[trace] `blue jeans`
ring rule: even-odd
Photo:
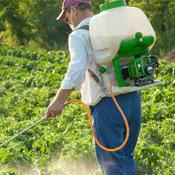
[[[130,133],[128,141],[124,148],[114,153],[110,153],[101,149],[95,144],[97,160],[100,165],[102,170],[105,175],[136,175],[136,168],[135,161],[133,158],[133,152],[137,142],[141,124],[141,101],[140,92],[133,92],[125,94],[116,96],[116,100],[117,100],[124,113],[127,118],[129,125],[130,129]],[[101,144],[109,148],[115,148],[122,144],[125,138],[126,128],[122,117],[115,105],[111,97],[104,97],[99,103],[94,106],[90,107],[93,118],[93,124],[95,131],[97,137]]]

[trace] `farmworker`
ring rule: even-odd
[[[99,74],[93,53],[90,40],[89,31],[83,28],[88,25],[93,15],[91,0],[64,0],[62,7],[62,11],[58,17],[57,20],[67,23],[73,31],[69,36],[69,49],[71,58],[67,72],[55,97],[48,107],[46,117],[47,119],[58,115],[62,112],[64,105],[72,91],[76,90],[80,90],[81,92],[82,101],[90,107],[94,122],[93,123],[96,135],[100,142],[108,148],[115,148],[122,144],[125,137],[126,129],[122,118],[111,97],[106,96],[92,75],[89,70],[91,70],[97,75]],[[124,148],[114,153],[110,153],[101,149],[95,144],[97,158],[102,170],[105,175],[136,175],[136,165],[133,156],[134,149],[137,141],[141,124],[141,103],[140,92],[136,91],[116,96],[118,102],[126,116],[130,127],[130,135],[127,143]]]

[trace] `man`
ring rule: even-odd
[[[90,0],[64,0],[61,13],[57,19],[66,23],[69,24],[73,31],[69,36],[69,48],[71,59],[67,72],[59,90],[53,101],[49,105],[46,118],[54,117],[62,112],[66,100],[73,90],[81,89],[82,101],[90,106],[92,115],[93,115],[95,133],[100,142],[108,148],[115,148],[122,144],[125,137],[126,129],[122,117],[111,98],[105,94],[103,89],[93,75],[100,77],[97,64],[96,65],[88,30],[83,27],[88,25],[93,15],[92,8]],[[96,145],[96,152],[97,158],[102,170],[105,175],[136,175],[136,169],[135,162],[132,155],[137,141],[140,128],[141,118],[141,107],[140,92],[134,92],[116,96],[118,102],[126,116],[130,127],[130,135],[127,143],[125,147],[117,152],[111,153],[103,150]]]

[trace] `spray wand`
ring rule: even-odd
[[[7,144],[16,138],[20,135],[29,130],[35,126],[40,123],[44,120],[45,120],[45,117],[42,118],[35,123],[24,130],[15,135],[11,138],[5,142],[0,145],[0,148]]]

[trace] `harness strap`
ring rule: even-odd
[[[74,31],[80,29],[88,30],[89,32],[89,25],[84,25],[78,28],[74,29]]]
[[[90,69],[86,70],[89,72],[90,76],[94,79],[96,83],[100,84],[100,81],[96,74]],[[83,29],[89,31],[89,25],[84,25],[78,28],[74,29],[74,31],[79,29]]]

